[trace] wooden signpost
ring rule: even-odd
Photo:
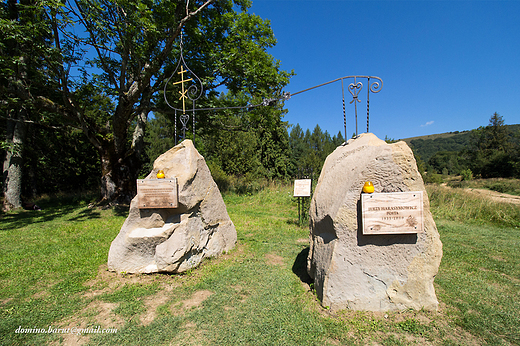
[[[401,234],[420,233],[424,231],[423,206],[423,195],[422,191],[415,191],[411,192],[383,193],[362,194],[361,198],[363,235],[392,234]]]
[[[178,208],[178,203],[177,178],[171,178],[169,179],[138,179],[137,182],[138,204],[139,209],[162,208]]]

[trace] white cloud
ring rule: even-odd
[[[435,122],[433,121],[427,121],[429,122],[425,122],[427,123],[423,125],[419,125],[422,127],[425,127],[433,124]]]

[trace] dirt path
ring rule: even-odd
[[[520,196],[513,195],[507,194],[485,189],[471,188],[465,188],[464,191],[490,199],[496,202],[507,203],[513,204],[520,205]],[[440,185],[446,188],[452,188],[446,184],[448,183],[444,183]]]
[[[487,197],[497,202],[508,203],[513,204],[520,205],[520,196],[512,195],[489,190],[485,189],[467,188],[465,190],[475,194]]]

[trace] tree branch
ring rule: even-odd
[[[150,78],[163,66],[164,62],[172,50],[173,43],[180,34],[182,29],[187,21],[198,14],[216,0],[208,0],[196,10],[187,14],[179,23],[165,43],[165,47],[163,49],[154,61],[146,64],[143,69],[140,75],[139,81],[134,81],[130,87],[127,95],[130,103],[135,103],[138,97],[142,92],[150,83]]]
[[[110,81],[119,92],[121,92],[117,83],[115,76],[111,71],[111,70],[107,65],[105,60],[105,56],[103,56],[97,43],[92,27],[88,21],[84,11],[81,7],[76,0],[74,0],[79,12],[78,17],[89,34],[89,41],[90,39],[89,45],[95,48],[100,61],[103,67],[104,72],[108,74]]]

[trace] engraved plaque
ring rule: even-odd
[[[294,192],[293,196],[296,197],[310,197],[311,195],[311,179],[298,179],[300,180],[295,180],[294,185]]]
[[[391,234],[401,234],[420,233],[424,231],[423,210],[423,191],[415,191],[413,192],[379,193],[365,194],[361,194],[362,221],[363,235]]]
[[[139,209],[158,208],[178,208],[177,178],[172,178],[170,179],[138,179],[137,182],[138,204]]]

